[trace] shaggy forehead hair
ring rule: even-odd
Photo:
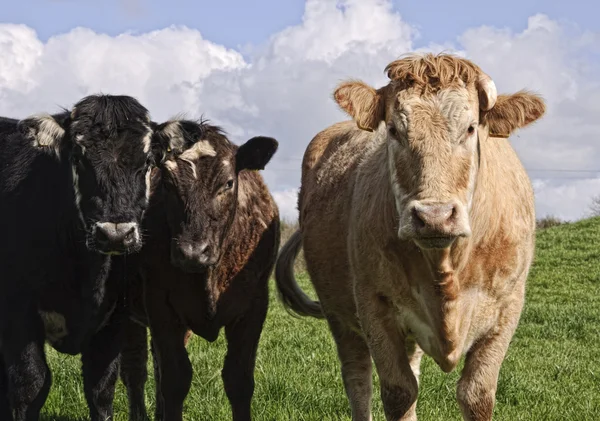
[[[387,65],[385,71],[389,79],[401,85],[402,89],[413,87],[417,87],[422,88],[424,94],[429,93],[436,92],[443,89],[471,84],[476,82],[483,72],[477,65],[466,59],[447,54],[443,54],[435,55],[431,53],[425,54],[410,54]]]
[[[130,97],[114,95],[90,95],[74,105],[71,115],[72,120],[85,120],[87,124],[101,127],[105,134],[112,136],[116,135],[120,129],[141,123],[147,126],[150,122],[148,110],[137,101]]]

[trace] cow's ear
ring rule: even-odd
[[[274,138],[259,136],[250,139],[238,148],[236,154],[236,172],[239,172],[243,170],[263,170],[267,164],[275,153],[278,147],[278,143]]]
[[[490,136],[495,137],[509,137],[513,131],[526,126],[534,122],[539,119],[544,115],[546,108],[544,101],[539,95],[524,91],[521,91],[511,95],[499,95],[495,104],[489,111],[482,113],[482,123],[488,124]]]
[[[385,97],[384,99],[385,87],[377,90],[366,84],[360,81],[349,81],[341,84],[336,88],[333,95],[334,99],[341,109],[353,118],[359,128],[363,130],[370,131],[376,130],[380,123],[385,117]]]
[[[160,124],[153,123],[152,127],[153,131],[153,135],[152,142],[155,159],[157,163],[162,163],[171,157],[179,154],[185,149],[185,133],[179,120],[171,120]]]
[[[48,114],[42,114],[29,117],[18,122],[18,127],[22,134],[31,141],[34,147],[53,153],[60,157],[60,151],[63,144],[66,133],[65,127],[67,123],[65,119],[56,118]]]
[[[174,119],[161,124],[154,123],[153,128],[154,133],[153,142],[160,156],[157,162],[160,163],[172,157],[178,156],[201,139],[204,133],[204,126],[193,121],[181,119]]]

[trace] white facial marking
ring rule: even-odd
[[[62,314],[55,312],[48,312],[40,311],[39,313],[43,322],[45,330],[46,335],[46,339],[51,345],[57,342],[68,335],[68,332],[65,318]]]
[[[81,154],[84,155],[85,155],[86,150],[85,146],[80,142],[84,139],[84,136],[80,134],[77,134],[75,138],[76,143],[78,144],[81,150]]]
[[[171,171],[175,171],[178,167],[178,165],[176,161],[172,160],[168,160],[164,162],[165,167]]]
[[[84,228],[86,226],[84,217],[83,216],[80,205],[81,201],[81,194],[79,188],[79,182],[78,184],[79,179],[77,171],[75,165],[71,165],[72,170],[73,186],[75,198],[75,205],[82,223],[83,223]]]
[[[179,157],[182,160],[187,162],[190,166],[192,170],[194,179],[197,179],[196,168],[195,161],[203,156],[209,156],[213,157],[216,156],[216,152],[212,145],[206,140],[203,140],[196,143],[190,148],[182,153]]]
[[[148,126],[146,125],[147,130],[147,134],[144,136],[143,141],[143,149],[144,153],[148,154],[151,148],[151,141],[153,133],[152,129]]]
[[[192,171],[193,177],[195,179],[197,179],[196,167],[194,162],[192,161],[186,160],[184,159],[185,162],[188,163]]]
[[[180,157],[183,160],[193,161],[203,156],[216,156],[216,152],[212,145],[206,140],[202,140],[197,142],[190,148],[181,154]]]
[[[149,167],[146,172],[145,179],[146,190],[145,192],[146,202],[149,203],[151,191],[151,179],[152,167]]]

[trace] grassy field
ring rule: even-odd
[[[600,420],[600,219],[592,219],[542,230],[538,234],[536,261],[529,279],[526,305],[521,321],[500,374],[494,420],[521,420],[560,421]],[[349,410],[342,386],[334,345],[324,321],[293,318],[277,302],[272,284],[271,306],[260,345],[256,373],[256,387],[253,411],[255,420],[288,420],[299,421],[350,420]],[[185,405],[185,420],[230,420],[230,410],[222,386],[220,371],[225,350],[225,342],[222,335],[215,344],[209,344],[196,336],[190,341],[189,350],[195,373],[192,388]],[[75,421],[88,419],[80,376],[80,363],[78,358],[58,354],[48,350],[54,381],[44,412],[45,421]],[[446,375],[428,358],[423,359],[421,386],[417,412],[421,420],[461,420],[455,397],[455,385],[461,369]],[[122,385],[119,383],[115,402],[116,420],[127,420],[127,403]],[[374,420],[384,420],[377,390],[374,397]],[[147,384],[147,405],[150,410],[154,408],[153,378]],[[299,276],[306,289],[310,285],[306,276]]]

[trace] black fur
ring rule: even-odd
[[[0,219],[3,223],[0,265],[0,416],[3,421],[37,421],[51,384],[43,346],[46,340],[60,352],[82,355],[85,393],[92,421],[112,419],[112,399],[118,368],[118,356],[124,316],[124,274],[125,256],[110,256],[114,249],[96,244],[96,223],[141,223],[147,205],[145,176],[156,150],[144,151],[143,139],[151,133],[148,111],[132,97],[99,95],[83,98],[72,110],[43,118],[29,118],[19,121],[0,117]],[[39,311],[59,313],[66,321],[66,332],[45,323]],[[141,240],[130,243],[123,252],[132,253],[141,248]],[[76,205],[74,173],[78,174],[79,206]],[[55,128],[48,133],[48,124]]]

